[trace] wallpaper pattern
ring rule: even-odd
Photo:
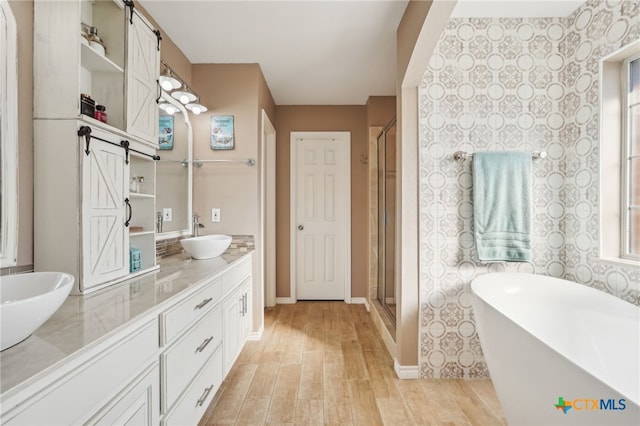
[[[419,89],[420,125],[419,170],[420,260],[420,344],[419,364],[421,378],[487,377],[488,373],[482,354],[472,312],[470,281],[480,274],[498,271],[532,272],[570,279],[596,287],[637,304],[640,291],[640,270],[610,265],[597,261],[598,211],[598,64],[600,58],[639,38],[640,21],[637,1],[590,1],[567,18],[539,18],[451,19],[442,34]],[[529,263],[481,264],[476,260],[472,229],[471,161],[454,162],[453,153],[460,150],[470,153],[480,150],[498,150],[547,151],[548,157],[533,163],[533,260]]]

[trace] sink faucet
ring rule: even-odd
[[[199,229],[201,228],[205,228],[205,224],[199,223],[199,215],[196,213],[194,213],[193,216],[192,236],[196,238],[199,234]]]

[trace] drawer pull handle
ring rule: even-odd
[[[196,349],[196,352],[202,352],[206,347],[213,339],[213,336],[211,336],[203,341],[201,345]]]
[[[197,406],[201,406],[203,405],[212,389],[213,389],[214,385],[213,384],[211,385],[205,389],[203,394],[197,402]]]
[[[204,300],[199,304],[195,306],[195,309],[201,309],[206,305],[214,299],[212,298],[211,297]]]

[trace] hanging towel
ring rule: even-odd
[[[479,152],[473,154],[473,196],[475,241],[479,260],[483,262],[509,261],[518,262],[530,261],[531,257],[531,168],[532,158],[530,153],[522,152]]]

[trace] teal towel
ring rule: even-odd
[[[530,153],[520,152],[479,152],[473,154],[473,193],[475,241],[479,260],[483,262],[509,261],[518,262],[530,261],[531,257],[531,168],[532,158]]]

